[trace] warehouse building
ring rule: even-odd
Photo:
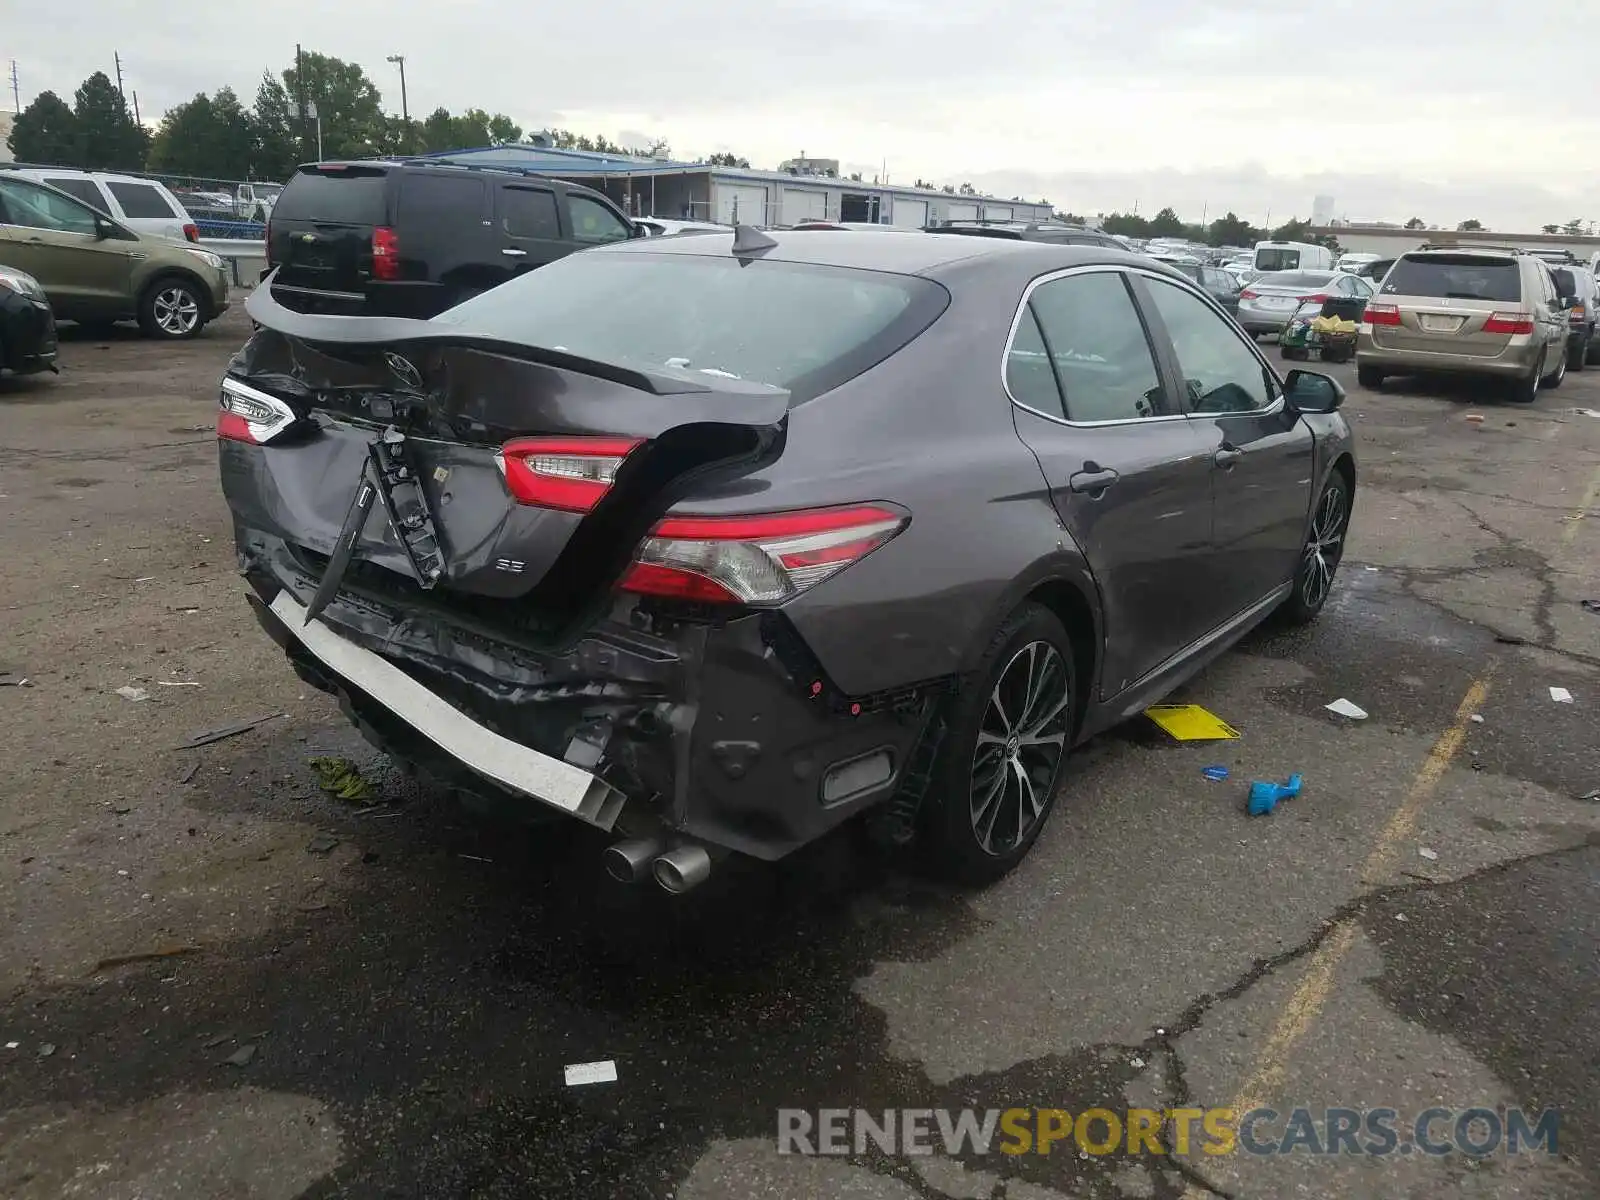
[[[466,165],[510,167],[568,179],[603,192],[634,216],[764,225],[792,225],[805,220],[868,222],[912,229],[943,220],[1001,220],[1042,221],[1052,218],[1053,205],[841,179],[791,165],[788,171],[745,169],[564,149],[532,143],[443,152],[429,157]]]

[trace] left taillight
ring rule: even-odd
[[[513,498],[522,504],[576,513],[587,513],[607,494],[624,460],[643,442],[639,438],[599,436],[517,438],[506,443],[495,458]]]
[[[911,517],[903,510],[879,503],[821,509],[742,516],[677,517],[661,521],[641,545],[620,586],[626,591],[716,604],[775,606],[828,579],[882,546],[906,527]]]
[[[197,225],[192,223],[185,223],[182,228],[186,240],[191,243],[195,244],[199,244],[199,233]]]
[[[286,403],[277,398],[232,378],[224,377],[221,386],[216,429],[218,438],[259,445],[268,443],[296,422],[296,414]]]

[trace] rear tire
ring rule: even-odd
[[[1365,389],[1376,391],[1381,389],[1386,377],[1384,372],[1379,368],[1363,365],[1357,365],[1357,378],[1359,386]]]
[[[1596,337],[1596,331],[1591,331],[1589,338],[1586,343],[1587,352],[1586,357],[1587,365],[1600,365],[1600,338]]]
[[[968,885],[992,882],[1009,872],[1027,855],[1051,813],[1077,718],[1073,644],[1061,621],[1046,608],[1029,602],[1014,612],[996,632],[980,663],[950,700],[950,718],[934,769],[929,803],[924,809],[921,846],[930,864],[938,873]]]
[[[139,324],[145,336],[163,340],[186,340],[198,335],[207,321],[207,302],[197,285],[183,278],[167,276],[151,282],[139,300]]]
[[[1592,352],[1592,341],[1591,337],[1585,337],[1579,344],[1569,349],[1567,365],[1569,370],[1582,372],[1590,360]]]
[[[1559,387],[1564,379],[1568,365],[1568,355],[1564,350],[1557,355],[1557,365],[1552,373],[1543,377],[1540,381],[1540,385],[1544,388],[1552,390]]]
[[[1306,539],[1293,581],[1293,589],[1277,611],[1284,621],[1296,625],[1307,624],[1317,617],[1326,603],[1343,551],[1351,513],[1351,490],[1344,476],[1337,469],[1330,474],[1312,512]]]
[[[1537,400],[1541,381],[1541,373],[1545,364],[1542,356],[1539,363],[1528,375],[1517,380],[1512,386],[1509,397],[1514,403],[1531,404]]]

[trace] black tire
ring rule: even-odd
[[[154,280],[140,297],[138,316],[139,324],[145,336],[163,340],[187,340],[198,335],[208,320],[209,302],[196,283],[178,276],[169,275]]]
[[[1600,338],[1596,338],[1596,331],[1591,331],[1590,335],[1586,342],[1586,360],[1588,366],[1600,365]]]
[[[1582,372],[1589,363],[1592,351],[1591,338],[1585,337],[1581,342],[1574,346],[1569,346],[1567,369]]]
[[[1541,382],[1541,374],[1545,363],[1542,355],[1539,362],[1528,374],[1517,379],[1511,386],[1509,397],[1514,403],[1531,404],[1537,400]]]
[[[1569,358],[1564,350],[1557,354],[1557,364],[1551,373],[1542,377],[1540,381],[1540,387],[1552,390],[1559,387],[1565,378]]]
[[[1360,387],[1375,391],[1381,389],[1386,377],[1384,372],[1379,368],[1358,364],[1357,371],[1357,380]]]
[[[930,866],[943,876],[968,884],[990,883],[1008,873],[1027,855],[1052,811],[1077,719],[1073,643],[1058,618],[1045,607],[1028,602],[1011,615],[995,633],[980,663],[951,698],[947,729],[937,757],[922,820],[921,847]],[[1038,689],[1031,704],[1027,703],[1028,683],[1037,677]],[[996,786],[986,797],[976,794],[990,782]],[[1044,741],[1027,743],[1030,735]]]
[[[1326,603],[1343,551],[1351,513],[1351,490],[1344,476],[1336,469],[1329,476],[1311,513],[1306,540],[1295,573],[1292,591],[1279,608],[1279,615],[1290,624],[1305,624],[1315,619]]]

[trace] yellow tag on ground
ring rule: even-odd
[[[1145,714],[1178,741],[1226,740],[1240,738],[1241,734],[1209,711],[1198,705],[1156,705],[1143,710]]]

